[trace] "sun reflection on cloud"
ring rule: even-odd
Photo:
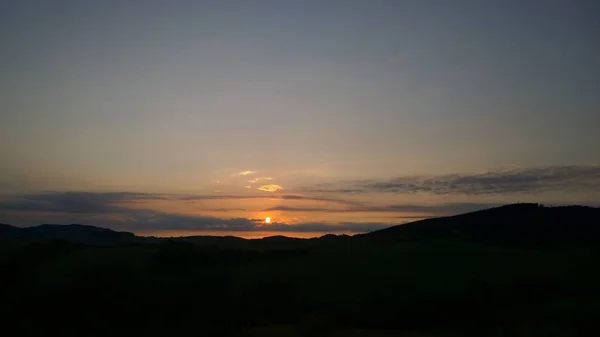
[[[258,190],[266,192],[275,192],[279,190],[283,190],[283,187],[279,185],[273,184],[269,184],[267,185],[263,185],[257,188]]]
[[[246,176],[251,175],[256,173],[256,171],[246,170],[247,171],[243,171],[233,174],[233,176]]]

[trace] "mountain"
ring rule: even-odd
[[[453,216],[427,219],[388,228],[362,235],[359,237],[383,240],[414,240],[438,238],[469,240],[487,244],[528,248],[546,248],[579,247],[600,244],[600,208],[577,206],[545,207],[538,204],[512,204],[494,208]]]
[[[21,228],[4,224],[0,224],[0,242],[30,242],[57,239],[61,239],[79,243],[94,244],[106,244],[123,243],[132,241],[136,238],[134,233],[113,231],[109,229],[92,226],[74,224],[70,225],[66,225],[44,224],[39,226]]]

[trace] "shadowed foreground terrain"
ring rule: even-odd
[[[4,329],[16,329],[19,333],[59,331],[63,333],[94,334],[118,334],[129,327],[141,335],[254,336],[596,336],[596,323],[600,318],[600,209],[587,207],[544,207],[534,204],[516,204],[450,217],[429,219],[352,237],[329,235],[316,239],[295,239],[282,237],[248,240],[231,237],[193,237],[174,239],[145,238],[95,227],[47,225],[29,228],[0,225],[0,267]],[[84,332],[74,326],[85,326]]]

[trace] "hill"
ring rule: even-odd
[[[467,240],[487,244],[527,248],[552,248],[586,246],[598,244],[600,240],[600,208],[581,206],[546,207],[538,204],[512,204],[489,209],[453,216],[428,219],[391,227],[360,236],[364,238],[395,241],[439,238]]]
[[[90,244],[109,244],[130,242],[137,238],[133,233],[125,232],[119,232],[104,228],[92,226],[75,224],[67,225],[45,224],[39,226],[22,228],[3,224],[0,227],[0,242],[16,242],[23,243],[48,240],[61,239],[79,243]]]

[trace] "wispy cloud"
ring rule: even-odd
[[[273,184],[269,184],[267,185],[263,185],[257,188],[258,190],[266,192],[275,192],[283,189],[284,188],[279,185]]]
[[[308,201],[325,202],[336,203],[344,205],[362,205],[362,203],[357,201],[347,200],[334,197],[316,197],[304,195],[290,194],[272,194],[264,195],[266,194],[257,195],[235,194],[225,194],[217,195],[214,194],[210,195],[170,195],[166,197],[162,195],[157,195],[161,198],[168,198],[168,200],[180,200],[184,201],[205,200],[232,200],[255,199],[280,200],[289,200]]]
[[[257,178],[249,180],[248,179],[248,183],[252,184],[256,183],[260,181],[268,181],[272,180],[272,177],[257,177]]]
[[[501,171],[492,171],[474,174],[453,174],[437,176],[410,176],[400,177],[384,180],[367,180],[318,185],[303,189],[310,192],[365,193],[375,192],[384,193],[426,194],[437,195],[493,195],[532,194],[546,192],[579,191],[600,191],[600,166],[561,166],[559,167],[527,168],[519,168]]]
[[[256,171],[247,170],[245,171],[238,172],[233,174],[233,176],[245,176],[252,175],[256,173]]]
[[[342,208],[318,207],[298,207],[281,205],[261,210],[267,212],[272,211],[295,212],[317,212],[340,213],[357,212],[368,213],[372,212],[407,213],[418,213],[424,215],[419,217],[427,217],[453,215],[463,213],[499,206],[501,204],[491,203],[445,203],[437,205],[420,205],[404,204],[377,206],[353,205]]]
[[[278,200],[310,201],[336,203],[343,205],[362,205],[362,203],[333,197],[317,197],[293,194],[257,194],[253,195],[243,194],[198,194],[200,195],[124,192],[44,192],[20,195],[8,195],[0,200],[0,209],[21,210],[36,210],[69,212],[80,213],[101,211],[108,206],[112,207],[121,206],[125,204],[153,200],[176,201],[215,200],[234,200],[255,199]]]

